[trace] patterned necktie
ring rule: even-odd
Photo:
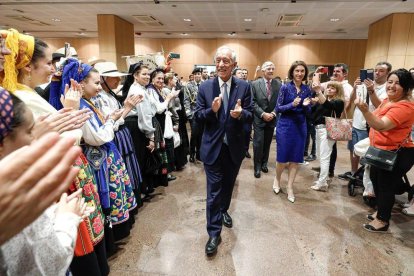
[[[267,83],[267,99],[270,100],[271,96],[271,80],[268,80]]]
[[[227,83],[224,83],[223,86],[224,90],[223,97],[223,102],[225,114],[227,113],[228,103],[228,98]]]

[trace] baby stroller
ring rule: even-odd
[[[348,195],[353,197],[356,196],[355,188],[360,188],[365,189],[363,182],[365,169],[365,159],[362,157],[360,161],[361,165],[356,172],[352,175],[347,177],[349,178],[348,187]],[[400,190],[394,192],[397,194],[402,194],[406,192],[408,193],[408,201],[411,201],[414,195],[414,185],[412,188],[409,181],[407,175],[404,175],[401,181],[403,184],[398,186],[404,187]],[[363,199],[365,203],[369,206],[373,208],[376,206],[376,198],[372,196],[363,195]]]
[[[359,167],[355,173],[350,176],[348,176],[349,181],[348,182],[348,195],[353,197],[356,196],[356,189],[360,189],[365,190],[364,184],[365,162],[364,158],[362,157],[360,161],[361,166]],[[363,196],[364,203],[371,207],[375,207],[376,205],[376,198],[372,196],[364,195]]]

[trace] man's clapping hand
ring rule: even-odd
[[[230,113],[231,117],[235,118],[236,119],[240,118],[242,110],[241,101],[242,100],[238,99],[234,109],[229,111],[231,112]]]
[[[213,112],[217,113],[221,106],[222,99],[221,94],[219,97],[215,97],[212,103],[211,110],[212,108]]]

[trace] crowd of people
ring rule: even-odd
[[[269,60],[259,66],[253,81],[248,80],[248,70],[238,67],[236,53],[228,47],[219,47],[213,59],[217,70],[210,74],[201,68],[195,68],[185,83],[169,68],[152,68],[142,63],[131,64],[128,73],[120,72],[112,61],[83,62],[77,58],[74,48],[68,56],[60,50],[53,53],[44,41],[12,29],[0,31],[0,164],[1,206],[5,208],[0,217],[2,223],[0,257],[0,275],[64,275],[109,275],[108,257],[117,252],[117,242],[130,235],[139,207],[152,198],[156,188],[175,180],[174,172],[184,170],[188,161],[196,165],[203,163],[207,185],[207,230],[209,237],[205,250],[207,256],[215,253],[221,241],[222,226],[233,227],[233,221],[229,213],[233,189],[243,158],[250,158],[249,145],[253,139],[254,178],[269,172],[268,163],[271,144],[276,130],[276,165],[272,191],[279,196],[286,181],[287,199],[295,203],[294,184],[299,165],[316,160],[320,163],[317,180],[308,188],[327,192],[335,166],[337,152],[336,141],[329,137],[325,117],[352,117],[352,138],[349,143],[351,171],[339,176],[346,179],[356,172],[360,160],[354,153],[354,147],[360,142],[369,140],[367,145],[399,153],[393,171],[366,165],[365,195],[376,197],[377,211],[367,216],[370,221],[362,227],[370,232],[387,232],[396,193],[410,192],[412,187],[402,179],[414,164],[412,129],[414,122],[414,103],[412,99],[414,84],[414,70],[399,69],[392,71],[391,63],[379,62],[375,68],[374,80],[357,78],[352,86],[347,82],[348,66],[342,63],[335,64],[331,78],[328,82],[320,82],[323,66],[310,73],[305,61],[295,61],[287,73],[289,81],[283,81],[274,76],[275,64]],[[414,214],[414,200],[405,205],[405,214]],[[311,154],[307,154],[311,139]],[[287,168],[287,178],[282,177]]]

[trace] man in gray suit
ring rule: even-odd
[[[276,114],[274,111],[276,104],[281,83],[273,78],[273,74],[276,66],[270,61],[266,61],[262,66],[261,69],[263,73],[263,78],[254,81],[251,86],[253,98],[254,112],[254,119],[253,123],[254,131],[253,141],[254,161],[254,175],[256,178],[260,178],[262,172],[267,173],[268,169],[267,164],[268,162],[270,146],[272,139],[276,122]]]

